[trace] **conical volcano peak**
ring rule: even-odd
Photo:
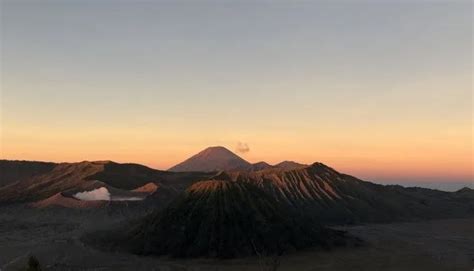
[[[197,155],[205,156],[220,155],[235,155],[233,152],[226,148],[222,146],[211,146],[198,153]]]
[[[240,170],[249,168],[251,164],[232,152],[226,148],[221,146],[212,146],[214,147],[209,147],[200,152],[181,163],[169,169],[171,171],[179,172],[180,171],[185,172],[196,171],[207,172],[227,170]]]

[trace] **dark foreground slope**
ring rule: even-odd
[[[183,260],[166,257],[139,257],[130,253],[118,253],[101,250],[86,245],[78,240],[84,231],[107,227],[118,223],[116,216],[107,216],[108,211],[104,209],[97,209],[85,211],[18,208],[20,206],[9,206],[0,209],[0,268],[4,271],[23,270],[31,254],[38,258],[43,268],[50,270],[119,270],[148,271],[154,268],[160,270],[176,270],[252,271],[273,270],[266,266],[262,266],[262,262],[268,262],[258,257],[249,257],[227,261],[204,259]],[[474,255],[474,219],[458,219],[454,220],[440,220],[409,223],[373,224],[342,227],[351,235],[365,240],[364,245],[356,248],[338,248],[327,251],[319,249],[306,249],[300,252],[290,253],[279,258],[281,264],[277,271],[313,270],[322,271],[343,271],[352,270],[375,271],[385,270],[396,271],[418,271],[422,270],[439,271],[472,270],[472,255]]]
[[[289,251],[314,246],[330,247],[358,241],[345,236],[343,232],[323,228],[313,220],[307,217],[296,214],[254,185],[249,183],[218,180],[211,180],[196,183],[190,187],[168,207],[163,211],[152,214],[142,220],[112,232],[98,232],[85,237],[86,242],[108,249],[125,249],[137,254],[168,255],[179,257],[189,257],[206,256],[224,258],[262,254],[279,254]]]

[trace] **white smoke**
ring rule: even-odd
[[[103,200],[110,201],[111,198],[110,193],[107,188],[103,187],[99,188],[91,191],[79,192],[73,195],[73,197],[77,198],[77,199],[86,201]]]

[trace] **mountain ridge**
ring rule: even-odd
[[[0,203],[10,203],[31,202],[45,199],[59,193],[72,193],[95,189],[104,186],[110,189],[114,189],[131,190],[139,188],[150,183],[159,184],[165,187],[171,185],[176,188],[176,193],[185,189],[191,182],[202,179],[206,179],[210,175],[205,173],[175,173],[157,170],[138,164],[128,163],[122,164],[110,161],[84,161],[75,163],[61,163],[57,164],[50,170],[10,184],[0,188]]]
[[[300,168],[308,165],[290,161],[283,161],[275,165],[271,165],[263,160],[252,164],[223,146],[213,146],[205,149],[177,164],[168,169],[168,171],[177,172],[218,172],[223,170],[228,171],[256,171],[274,168],[291,169]]]
[[[386,186],[363,181],[355,177],[341,173],[330,167],[318,162],[310,165],[284,168],[271,167],[253,171],[247,168],[243,170],[224,170],[212,172],[183,172],[161,171],[137,164],[130,163],[122,164],[109,161],[92,162],[85,161],[77,163],[59,163],[50,171],[0,188],[0,203],[36,202],[60,193],[73,193],[105,187],[116,194],[123,194],[123,190],[133,190],[147,185],[156,191],[142,202],[155,207],[157,201],[163,207],[196,182],[210,180],[220,180],[252,184],[275,199],[300,212],[309,213],[328,223],[384,222],[398,220],[408,220],[416,218],[439,218],[460,217],[474,213],[473,191],[466,189],[452,193],[420,188],[404,188],[400,186]],[[220,149],[226,154],[231,151]]]

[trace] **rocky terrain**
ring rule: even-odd
[[[263,162],[251,164],[222,147],[210,147],[173,168],[184,172],[156,170],[139,164],[122,164],[109,161],[100,161],[58,164],[22,161],[1,161],[2,175],[9,177],[0,190],[0,206],[7,215],[1,229],[6,239],[2,245],[15,251],[14,247],[32,248],[44,238],[56,238],[53,232],[64,232],[65,246],[84,256],[97,250],[109,260],[113,254],[189,258],[238,258],[277,259],[309,250],[321,251],[353,249],[359,252],[375,244],[369,240],[377,233],[357,232],[357,226],[347,229],[347,225],[363,225],[367,223],[389,223],[431,221],[442,219],[471,223],[474,216],[474,190],[466,188],[453,192],[370,183],[339,172],[319,162],[308,165],[286,161],[273,166]],[[50,264],[49,270],[61,270],[61,265],[78,260],[73,257],[65,261],[41,258]],[[394,234],[388,241],[394,249],[400,246]],[[458,251],[469,258],[470,250],[457,247]],[[7,266],[15,266],[16,260],[8,256]],[[28,235],[28,239],[17,238],[15,234]],[[426,260],[426,266],[436,266],[433,261]],[[55,244],[44,248],[56,250]],[[467,266],[464,258],[459,266]],[[383,240],[384,236],[378,236],[375,240]],[[374,246],[383,249],[383,243]],[[8,250],[3,255],[10,255]]]

